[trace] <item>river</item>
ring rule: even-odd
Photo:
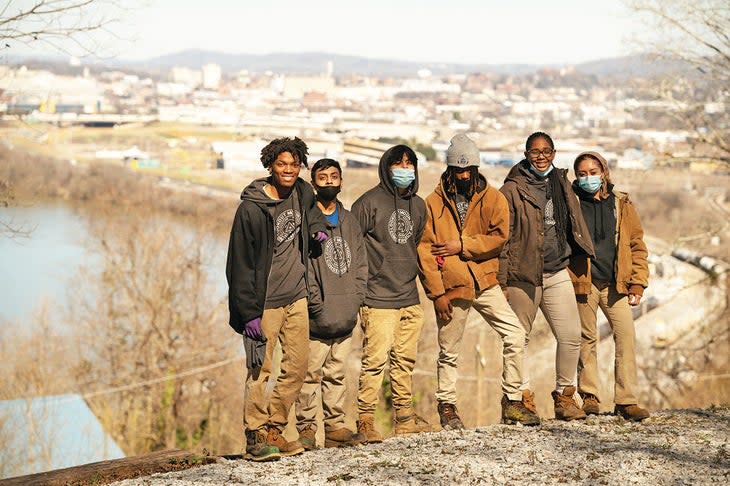
[[[49,324],[58,326],[63,312],[55,312],[58,308],[62,310],[68,300],[67,288],[76,280],[82,267],[92,267],[96,257],[88,253],[83,244],[89,235],[88,220],[90,216],[86,210],[59,204],[22,207],[0,208],[0,222],[12,222],[13,226],[30,230],[29,236],[10,237],[7,233],[0,236],[0,315],[0,327],[7,329],[11,326],[20,330],[29,328],[35,321],[35,314],[45,300],[50,306]],[[211,242],[214,251],[207,269],[210,281],[217,294],[224,295],[227,288],[224,272],[227,241],[217,238]]]

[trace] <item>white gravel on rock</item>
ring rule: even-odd
[[[397,485],[508,484],[673,485],[730,484],[730,407],[660,411],[642,423],[630,423],[612,415],[603,415],[576,422],[545,421],[538,427],[494,425],[467,430],[421,434],[387,439],[382,443],[343,449],[323,449],[268,463],[220,459],[216,463],[187,470],[116,482],[116,486],[269,485]]]

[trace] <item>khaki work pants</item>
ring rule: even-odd
[[[267,338],[264,361],[261,367],[250,370],[246,378],[244,402],[244,426],[246,430],[256,430],[270,424],[282,431],[287,424],[290,409],[300,392],[306,374],[309,349],[309,324],[306,298],[302,298],[289,305],[277,308],[264,310],[261,326],[263,334]],[[273,354],[277,341],[280,341],[282,350],[281,369],[272,390],[268,385],[273,368]]]
[[[506,299],[500,287],[496,285],[479,293],[474,301],[458,299],[452,301],[453,312],[451,320],[445,321],[437,318],[439,350],[437,365],[438,386],[435,398],[440,402],[456,404],[456,382],[458,378],[457,360],[469,311],[473,307],[499,335],[503,342],[503,358],[502,391],[511,400],[522,400],[522,393],[520,389],[523,379],[522,374],[525,331]]]
[[[568,270],[564,269],[553,274],[543,274],[543,287],[522,286],[518,285],[507,287],[508,301],[526,331],[525,350],[528,346],[530,333],[539,307],[545,316],[552,332],[557,342],[557,349],[555,362],[556,372],[556,390],[561,393],[566,386],[575,386],[580,347],[581,326],[575,294]],[[523,389],[529,389],[529,377],[526,366],[523,370]]]
[[[615,378],[614,403],[622,405],[637,404],[637,375],[635,349],[635,330],[633,318],[627,295],[618,294],[614,284],[599,283],[592,285],[586,303],[579,303],[578,307],[582,325],[580,356],[578,371],[579,392],[589,393],[598,397],[600,389],[597,356],[598,331],[597,326],[597,312],[599,307],[606,317],[612,329],[615,346],[614,374]]]
[[[300,431],[310,425],[317,429],[316,417],[320,404],[323,410],[324,426],[325,431],[330,431],[345,427],[345,415],[344,406],[346,391],[345,381],[346,371],[346,361],[352,350],[352,334],[344,337],[324,340],[313,338],[309,340],[309,360],[307,374],[296,404],[297,429]]]
[[[415,364],[418,340],[423,326],[423,312],[421,304],[397,309],[382,309],[363,306],[360,310],[361,325],[363,330],[363,346],[362,365],[358,396],[358,410],[360,414],[373,414],[377,406],[379,394],[387,361],[390,360],[390,378],[394,410],[412,410],[412,374]]]

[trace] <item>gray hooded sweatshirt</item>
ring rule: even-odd
[[[418,272],[417,245],[423,233],[426,218],[424,200],[416,195],[418,188],[418,172],[416,166],[416,178],[405,194],[401,195],[391,180],[388,163],[396,149],[402,150],[403,146],[396,146],[387,150],[380,159],[379,170],[380,183],[361,196],[352,206],[352,212],[358,220],[364,235],[368,262],[368,278],[365,305],[376,308],[393,309],[403,308],[420,303],[416,282]]]
[[[365,297],[368,273],[367,268],[367,261],[362,233],[358,221],[338,200],[338,221],[336,225],[327,224],[329,239],[323,243],[313,241],[310,258],[310,296],[309,303],[310,325],[310,336],[319,339],[336,339],[350,334],[356,325],[359,309]]]

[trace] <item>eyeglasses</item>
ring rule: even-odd
[[[541,150],[539,149],[531,149],[527,151],[527,153],[531,158],[535,158],[539,157],[540,154],[544,155],[546,158],[551,156],[555,151],[554,149],[550,148],[545,148]]]

